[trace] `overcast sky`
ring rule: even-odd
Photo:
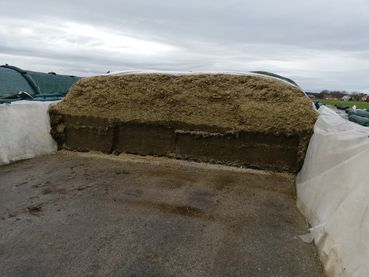
[[[53,0],[0,0],[0,64],[8,63],[27,69],[85,76],[129,69],[213,71],[237,71],[266,70],[292,78],[306,90],[337,89],[369,91],[369,0],[174,0]]]

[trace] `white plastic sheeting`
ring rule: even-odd
[[[319,109],[320,115],[316,123],[313,136],[310,142],[303,168],[297,177],[297,204],[299,208],[305,215],[312,226],[311,235],[319,249],[322,261],[328,276],[369,276],[369,134],[369,129],[348,121],[342,118],[332,110],[324,106]]]
[[[37,156],[51,153],[55,153],[57,149],[57,145],[49,133],[50,131],[50,125],[48,109],[52,102],[19,101],[11,104],[0,104],[0,165],[9,163],[15,161],[30,158]]]

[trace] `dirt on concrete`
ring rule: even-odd
[[[202,276],[309,276],[313,277],[322,276],[322,270],[314,245],[305,243],[297,237],[308,231],[304,218],[296,209],[294,194],[294,176],[173,160],[161,158],[129,156],[125,155],[119,157],[85,153],[62,152],[55,155],[45,156],[0,167],[0,276]]]
[[[295,172],[301,168],[308,143],[313,131],[313,126],[317,116],[309,99],[297,88],[282,81],[267,77],[257,76],[220,74],[172,75],[164,74],[128,74],[115,76],[102,76],[82,79],[72,87],[66,98],[50,110],[53,137],[57,140],[59,148],[80,151],[100,151],[106,153],[128,153],[164,156],[269,170]]]

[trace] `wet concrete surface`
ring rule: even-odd
[[[66,152],[60,152],[55,155],[45,156],[0,167],[0,276],[322,276],[322,270],[314,245],[305,243],[295,236],[307,233],[307,226],[302,215],[297,211],[293,194],[294,180],[291,176],[157,158],[143,158],[127,156],[119,158],[94,154],[82,154]]]

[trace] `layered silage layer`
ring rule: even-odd
[[[163,155],[177,158],[219,163],[273,170],[295,172],[300,167],[317,116],[308,98],[299,89],[284,82],[272,78],[256,76],[221,74],[172,75],[151,73],[93,77],[83,79],[73,86],[65,99],[51,110],[52,134],[57,140],[60,148],[82,151],[96,150],[108,153],[119,153],[124,152],[148,155]]]

